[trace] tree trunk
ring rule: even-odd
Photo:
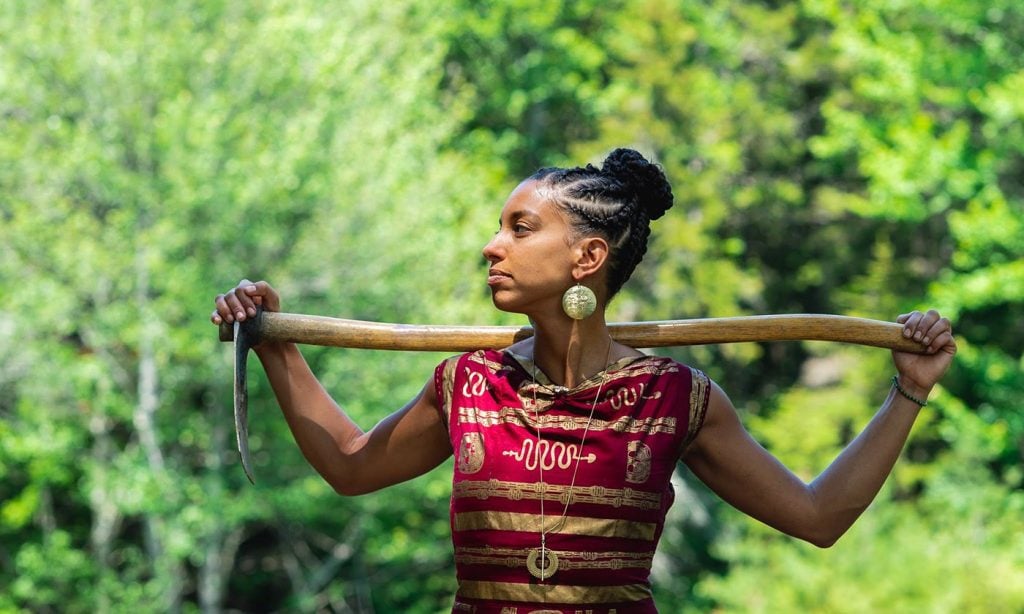
[[[198,587],[200,608],[204,614],[220,614],[223,609],[224,594],[233,568],[237,551],[244,538],[245,532],[241,528],[230,531],[225,524],[219,524],[207,538],[204,559],[199,571]],[[211,419],[213,431],[212,444],[214,450],[212,464],[209,469],[208,490],[213,500],[219,500],[223,493],[223,459],[221,451],[225,449],[228,439],[228,431],[223,420]],[[213,416],[217,410],[208,403],[207,412]]]
[[[159,407],[158,374],[154,340],[158,321],[149,308],[149,273],[146,248],[140,244],[136,253],[136,265],[137,281],[136,294],[139,319],[142,323],[139,341],[138,388],[138,399],[133,416],[133,423],[150,468],[159,481],[167,481],[164,458],[160,448],[153,417]],[[180,612],[184,581],[184,574],[180,563],[167,555],[163,540],[165,532],[165,518],[150,513],[144,519],[146,547],[156,576],[166,588],[160,610],[167,612]]]

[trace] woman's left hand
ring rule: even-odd
[[[917,311],[900,315],[896,321],[904,325],[903,333],[905,337],[914,339],[926,347],[926,353],[922,354],[894,351],[893,358],[902,386],[921,395],[919,398],[926,398],[931,389],[942,377],[952,362],[957,350],[950,321],[932,309],[924,313]]]

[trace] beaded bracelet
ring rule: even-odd
[[[898,375],[893,375],[892,382],[898,392],[903,396],[921,407],[927,406],[927,400],[922,400],[912,395],[902,388],[900,384],[898,379]]]

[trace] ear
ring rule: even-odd
[[[606,240],[600,237],[587,237],[578,241],[574,247],[575,265],[573,271],[573,276],[576,282],[599,272],[607,260],[609,253],[609,246]]]

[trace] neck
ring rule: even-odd
[[[586,319],[577,321],[560,315],[548,320],[531,320],[534,328],[533,345],[533,361],[544,372],[554,384],[572,388],[588,378],[604,370],[611,352],[612,341],[605,322],[603,310],[598,310]]]

